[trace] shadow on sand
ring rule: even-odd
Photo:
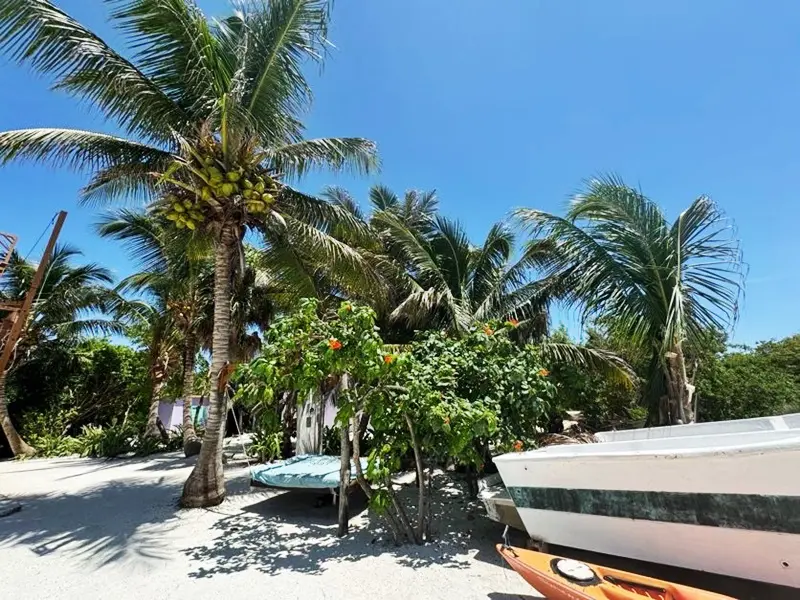
[[[433,509],[440,516],[436,521],[435,541],[419,546],[409,545],[397,546],[390,542],[383,522],[370,511],[366,511],[365,499],[359,492],[351,495],[351,533],[343,538],[336,538],[337,520],[336,507],[330,504],[315,508],[315,495],[303,492],[284,492],[242,508],[242,512],[227,517],[214,524],[218,536],[210,544],[189,548],[184,551],[196,566],[190,573],[191,577],[202,578],[254,569],[271,575],[286,571],[306,573],[321,573],[334,563],[357,562],[365,558],[388,553],[396,557],[397,563],[417,569],[436,564],[446,568],[461,569],[469,567],[468,555],[483,554],[488,562],[501,563],[500,557],[494,552],[492,544],[499,539],[497,525],[479,515],[477,505],[465,501],[459,489],[452,486],[440,491],[434,500]],[[414,490],[409,488],[403,491],[413,496]]]
[[[22,505],[22,510],[0,520],[0,547],[24,545],[42,557],[56,552],[69,554],[99,566],[105,566],[124,557],[134,555],[151,559],[164,559],[170,550],[160,541],[166,529],[171,527],[175,518],[177,495],[181,489],[173,483],[168,485],[163,478],[144,483],[132,481],[108,482],[99,487],[80,490],[73,494],[65,493],[46,495],[18,495],[13,498]]]

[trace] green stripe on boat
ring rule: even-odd
[[[508,491],[517,507],[572,513],[716,527],[800,534],[800,497],[766,495],[645,491],[553,488],[509,487]]]

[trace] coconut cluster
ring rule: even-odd
[[[172,172],[184,174],[191,172],[192,183],[188,185],[180,180],[173,179],[168,175],[164,177],[170,191],[164,198],[162,205],[165,217],[175,223],[176,227],[194,230],[203,223],[210,214],[230,205],[232,201],[243,208],[249,213],[258,214],[267,211],[275,201],[278,188],[277,183],[256,168],[241,166],[225,169],[223,162],[212,154],[194,156],[190,162],[176,161]]]

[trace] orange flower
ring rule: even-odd
[[[517,452],[521,452],[523,448],[523,442],[519,440],[518,440],[514,442],[513,447],[514,451]]]
[[[448,425],[450,424],[450,418],[448,417],[444,417],[444,423]]]
[[[345,304],[343,308],[347,311],[352,311],[353,309],[352,305],[348,303],[349,304]]]
[[[493,334],[494,332],[489,325],[485,325],[483,328],[483,332],[488,336],[494,335]]]
[[[338,339],[334,338],[330,338],[328,342],[329,348],[335,351],[340,349],[342,348],[342,344]]]
[[[395,356],[390,354],[386,354],[388,355],[384,355],[383,359],[385,364],[390,364],[395,360]]]
[[[507,322],[507,326],[508,325],[512,327],[517,327],[519,324],[519,320],[518,320],[514,318],[510,318]]]
[[[543,368],[538,371],[538,375],[545,377],[546,377],[551,373],[546,369]]]

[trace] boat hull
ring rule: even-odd
[[[800,587],[800,477],[800,431],[755,433],[553,447],[526,453],[504,455],[495,461],[529,535],[544,542],[787,586]]]

